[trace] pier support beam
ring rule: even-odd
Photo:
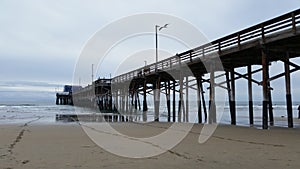
[[[230,73],[231,77],[231,93],[230,91],[231,95],[230,107],[231,111],[230,111],[231,113],[231,123],[232,125],[236,125],[236,108],[235,93],[235,77],[234,68],[232,68]]]
[[[136,95],[137,95],[138,105],[139,110],[141,110],[141,105],[140,101],[139,92],[137,92]]]
[[[125,111],[127,115],[129,111],[130,104],[129,101],[130,103],[130,96],[129,89],[125,89],[125,104],[126,110]]]
[[[138,108],[138,96],[137,89],[134,89],[134,94],[133,92],[134,96],[134,100],[135,98],[134,102],[135,110],[139,109]]]
[[[56,96],[56,105],[59,105],[59,98],[57,93]]]
[[[263,95],[263,101],[262,118],[262,128],[264,129],[268,129],[268,87],[267,83],[268,79],[268,67],[267,56],[264,50],[262,48],[261,52],[262,56],[262,77]]]
[[[121,110],[124,115],[126,112],[125,107],[126,109],[126,89],[124,88],[122,89],[121,90],[122,94],[121,92]]]
[[[108,96],[109,100],[109,110],[112,111],[113,109],[112,95],[111,90],[109,93],[109,98]]]
[[[197,82],[197,97],[198,113],[198,123],[202,123],[202,114],[201,97],[200,97],[202,90],[201,92],[201,88],[200,86],[202,82],[201,77],[198,77],[196,78]]]
[[[147,90],[146,92],[147,88],[147,83],[145,79],[144,83],[143,92],[143,111],[147,111],[148,110],[147,103]]]
[[[253,99],[252,84],[252,74],[251,65],[249,65],[247,66],[248,78],[248,94],[249,110],[249,121],[250,125],[253,125],[254,124],[253,109]]]
[[[159,76],[155,84],[154,85],[154,110],[155,111],[154,114],[154,121],[159,121],[159,114],[160,98],[160,78]]]
[[[117,112],[119,109],[119,93],[117,89],[115,92],[114,108],[114,112],[115,110]]]
[[[134,106],[134,94],[135,96],[134,92],[135,93],[134,89],[129,89],[130,93],[129,94],[130,103],[131,101],[130,107]]]
[[[182,113],[183,105],[183,79],[181,71],[180,73],[179,84],[180,88],[179,91],[179,95],[178,110],[178,122],[181,122]]]
[[[170,89],[171,85],[170,87],[170,81],[166,82],[165,83],[165,88],[166,98],[167,106],[167,110],[168,116],[167,114],[168,122],[172,121],[171,120],[171,112],[170,105],[171,107],[170,102]]]
[[[189,122],[189,83],[188,76],[186,76],[186,81],[185,79],[186,83],[186,103],[185,118],[185,122]]]
[[[225,74],[226,75],[226,79],[228,94],[229,105],[230,111],[231,123],[232,125],[236,125],[236,114],[235,97],[235,85],[234,74],[234,70],[233,67],[230,71],[230,79],[229,77],[229,73],[227,70]]]
[[[270,125],[273,126],[274,124],[273,108],[272,100],[271,89],[270,82],[268,82],[268,96],[269,102],[268,100],[269,115]],[[269,80],[269,77],[268,78]]]
[[[176,120],[176,82],[174,79],[173,84],[173,107],[172,105],[173,111],[173,117],[172,115],[173,119],[173,122],[177,121]]]
[[[203,84],[202,83],[202,79],[201,77],[200,81],[201,79],[200,88],[201,93],[199,94],[201,94],[203,106],[204,114],[205,124],[207,122],[207,118],[208,114],[207,112],[206,103],[204,95]]]
[[[210,92],[209,109],[209,124],[216,123],[216,112],[215,95],[215,73],[211,67],[210,76]]]
[[[292,105],[291,88],[290,75],[289,58],[289,54],[287,51],[285,66],[284,64],[285,70],[285,75],[286,91],[286,102],[287,110],[288,122],[288,126],[289,128],[293,128],[293,114]]]

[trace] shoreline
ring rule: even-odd
[[[53,124],[57,124],[56,118],[56,114],[73,114],[80,113],[87,114],[96,113],[89,110],[83,110],[83,112],[76,112],[73,106],[65,106],[49,105],[45,106],[39,105],[33,106],[12,106],[2,107],[0,110],[1,111],[0,118],[0,124],[15,124],[22,123],[39,118],[38,123]],[[288,127],[288,122],[286,114],[286,109],[282,107],[280,108],[276,107],[278,108],[274,108],[274,126],[283,127]],[[243,126],[252,127],[249,123],[248,111],[247,106],[242,106],[237,113],[237,126]],[[225,108],[223,112],[219,123],[229,125],[231,124],[230,120],[230,116],[229,109]],[[256,109],[254,115],[254,127],[259,128],[262,124],[261,109]],[[196,110],[191,108],[189,112],[189,121],[191,122],[195,120],[197,124],[197,115]],[[297,111],[293,109],[294,119],[294,128],[300,128],[300,119],[297,119]],[[153,121],[154,114],[151,110],[147,112],[147,121]],[[167,116],[166,112],[161,112],[160,119],[161,122],[167,122]],[[143,118],[143,112],[137,112],[139,116],[138,117],[141,121]],[[178,120],[176,116],[176,121]]]
[[[198,138],[203,125],[195,124],[188,134],[178,145],[162,154],[152,157],[137,159],[122,157],[112,154],[98,146],[91,140],[77,123],[68,124],[42,125],[33,122],[26,125],[4,124],[0,124],[0,132],[1,136],[0,143],[0,164],[4,169],[13,168],[101,168],[187,168],[256,168],[300,168],[299,158],[300,152],[299,144],[300,136],[300,129],[291,129],[279,127],[272,127],[271,130],[259,130],[255,128],[237,126],[219,125],[209,140],[203,144],[198,144]],[[140,136],[150,135],[162,131],[170,125],[170,123],[165,123],[155,122],[144,125],[126,122],[128,123],[110,123],[113,127],[121,131],[128,131],[127,135]]]
[[[34,125],[71,125],[76,124],[79,122],[77,121],[59,120],[55,120],[55,116],[54,115],[52,120],[46,120],[42,118],[50,118],[48,117],[35,117],[29,118],[32,120],[21,119],[20,121],[19,119],[15,120],[11,120],[7,122],[1,122],[0,125],[22,125],[26,123],[31,123]],[[243,122],[239,121],[238,120],[236,125],[231,125],[230,121],[222,121],[222,120],[216,125],[221,126],[235,126],[240,127],[253,128],[260,129],[262,124],[262,120],[260,118],[262,117],[257,117],[255,118],[254,119],[254,125],[251,125],[242,121]],[[274,125],[269,125],[270,128],[288,128],[287,119],[287,117],[274,117]],[[293,118],[294,126],[294,127],[290,129],[300,129],[300,119],[297,118]],[[141,122],[143,121],[132,121],[132,123],[151,123],[154,121]],[[186,122],[195,125],[202,125],[207,123],[198,124],[200,123],[194,122]],[[85,121],[82,119],[80,119],[80,122],[97,123],[95,120],[95,122],[91,121]],[[158,122],[161,123],[179,123],[177,122],[168,122],[165,120]],[[109,123],[131,123],[129,122],[106,122]],[[97,122],[100,123],[105,123],[103,122]],[[76,113],[73,114],[76,115]]]

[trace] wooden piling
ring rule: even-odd
[[[125,88],[121,90],[122,92],[121,98],[122,108],[121,110],[124,115],[126,111],[125,107],[126,109],[126,93],[125,95],[126,91],[125,93]]]
[[[248,80],[248,94],[249,110],[249,121],[250,125],[253,125],[254,124],[253,109],[253,101],[252,86],[252,74],[251,65],[249,65],[247,66]]]
[[[182,109],[183,95],[183,79],[182,74],[180,71],[179,86],[180,86],[179,93],[178,109],[178,122],[181,122]]]
[[[129,107],[130,103],[129,104],[130,100],[130,96],[129,89],[125,89],[124,93],[125,95],[125,109],[126,115],[129,111]]]
[[[284,63],[285,71],[285,77],[286,93],[286,102],[287,110],[288,122],[288,126],[289,128],[293,128],[293,114],[292,105],[291,88],[290,75],[289,58],[289,53],[287,52],[285,60],[285,65]]]
[[[226,82],[227,86],[228,98],[229,110],[230,116],[232,113],[232,106],[231,102],[232,100],[232,96],[230,82],[229,71],[226,71],[225,74],[226,78]]]
[[[262,56],[262,77],[263,95],[263,101],[262,118],[262,128],[264,129],[268,129],[268,87],[267,83],[268,79],[268,69],[267,56],[264,50],[262,48],[261,52]]]
[[[216,122],[216,112],[215,95],[215,73],[213,69],[211,69],[210,72],[210,92],[209,109],[209,124],[217,123]]]
[[[147,103],[147,90],[146,92],[147,88],[147,83],[145,78],[144,82],[143,93],[143,111],[147,111],[148,110]]]
[[[134,95],[136,95],[134,94],[134,90],[130,91],[129,96],[132,99],[130,100],[131,104],[129,105],[134,106]],[[129,89],[130,90],[130,89]]]
[[[198,112],[198,123],[202,123],[202,117],[201,102],[201,98],[200,96],[202,91],[201,90],[200,86],[201,84],[199,83],[203,83],[201,81],[201,76],[200,78],[198,77],[196,78],[197,82],[197,98]]]
[[[230,104],[231,106],[230,105],[231,111],[231,123],[232,125],[236,125],[236,108],[235,93],[235,77],[234,68],[232,68],[230,73],[231,77],[230,80],[231,78],[231,99]]]
[[[138,109],[141,110],[141,107],[139,94],[140,93],[136,92],[136,95],[138,103]]]
[[[155,110],[154,115],[154,121],[159,121],[159,114],[160,98],[160,76],[158,76],[158,79],[157,79],[155,84],[154,85],[153,90],[154,88],[154,112]]]
[[[168,114],[167,117],[169,123],[171,120],[170,104],[170,81],[166,82],[165,83],[165,92],[166,96],[167,108],[167,112]]]
[[[186,96],[185,103],[186,107],[185,114],[185,122],[189,122],[189,83],[188,76],[186,76],[186,81],[185,79],[186,83]]]
[[[135,110],[137,110],[138,106],[138,94],[136,89],[134,89],[134,94],[135,102],[134,100]]]
[[[173,101],[172,99],[173,103],[173,107],[172,105],[173,111],[173,116],[172,114],[173,120],[174,123],[176,120],[176,82],[174,79],[173,83],[173,87],[172,85],[173,89],[172,88],[173,92]]]
[[[115,111],[118,111],[119,109],[119,93],[118,88],[115,92],[115,102],[114,100],[115,106]]]
[[[269,101],[268,102],[269,116],[270,126],[273,126],[274,124],[273,108],[272,100],[271,89],[270,82],[268,82],[268,87],[269,85],[268,90],[268,97]]]
[[[203,86],[202,82],[202,78],[200,75],[199,79],[200,77],[200,88],[201,94],[200,92],[203,104],[204,115],[205,123],[207,122],[207,117],[208,115],[206,105],[206,101],[205,100]]]
[[[57,93],[56,96],[56,105],[59,105],[59,98]]]

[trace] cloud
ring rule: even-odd
[[[84,45],[95,32],[109,24],[123,17],[139,13],[150,12],[159,12],[176,16],[186,20],[194,25],[205,34],[209,40],[213,40],[274,17],[290,11],[300,6],[300,0],[279,1],[269,0],[226,0],[222,1],[218,0],[202,1],[192,0],[187,2],[182,0],[176,1],[169,0],[161,1],[157,0],[147,1],[130,0],[126,1],[117,1],[91,0],[87,1],[79,0],[72,0],[58,1],[46,0],[42,1],[36,0],[19,1],[15,0],[2,0],[0,3],[0,21],[1,25],[0,30],[0,78],[9,81],[50,81],[64,83],[71,83],[74,67]],[[99,77],[107,76],[108,71],[103,74],[98,74]],[[130,27],[124,27],[124,29],[130,29]],[[152,26],[149,30],[153,30]]]
[[[4,92],[18,92],[22,91],[33,92],[38,92],[36,91],[43,92],[53,92],[56,90],[62,89],[62,85],[61,84],[57,84],[42,82],[23,81],[0,81],[0,91]]]

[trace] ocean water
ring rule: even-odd
[[[56,122],[55,118],[56,114],[74,114],[74,107],[66,105],[43,104],[39,103],[40,104],[13,104],[9,103],[11,104],[0,104],[0,124],[15,123],[25,123],[32,122],[45,124],[52,123],[56,123]]]
[[[287,118],[287,110],[285,102],[273,102],[273,110],[274,122],[274,126],[288,127]],[[236,102],[236,119],[237,125],[242,126],[249,126],[249,109],[248,102]],[[217,122],[221,124],[231,124],[230,111],[227,102],[217,106]],[[253,108],[254,122],[254,126],[259,128],[262,124],[262,102],[254,102]],[[197,106],[196,102],[190,102],[188,118],[188,122],[192,122],[197,123],[198,121]],[[292,106],[293,112],[293,121],[295,127],[300,128],[300,119],[298,119],[298,106],[296,101]],[[161,105],[160,107],[162,111],[160,113],[160,121],[167,121],[167,108],[165,105]],[[176,104],[176,114],[177,116],[178,110],[178,104]],[[202,117],[204,120],[203,108],[202,110]],[[208,104],[206,107],[208,112]],[[183,117],[181,117],[181,121],[183,121]],[[151,106],[149,107],[152,109],[154,108]],[[172,106],[171,108],[171,115],[172,113]],[[176,116],[176,120],[178,120]],[[152,119],[154,118],[149,118]]]
[[[89,109],[77,108],[73,107],[75,106],[63,105],[56,105],[52,103],[24,104],[16,104],[11,103],[7,104],[0,104],[0,124],[26,123],[31,122],[42,124],[61,124],[61,121],[56,121],[56,114],[87,114],[100,113]],[[274,122],[274,126],[287,127],[287,118],[286,107],[285,102],[273,102]],[[248,103],[246,102],[238,102],[236,106],[237,120],[237,125],[244,126],[249,126]],[[217,116],[217,121],[222,124],[231,124],[230,117],[229,108],[227,104],[223,107],[218,107]],[[262,106],[260,102],[256,102],[254,105],[254,126],[260,127],[262,123],[261,113],[262,115]],[[198,121],[197,116],[197,108],[196,103],[190,103],[188,117],[189,118],[185,119],[181,118],[181,121],[195,123]],[[165,122],[167,121],[167,106],[164,104],[160,104],[160,121]],[[296,128],[300,127],[300,120],[297,119],[298,115],[297,104],[293,104],[293,110],[294,124]],[[149,111],[147,111],[147,121],[154,121],[154,115],[153,106],[150,102],[148,105]],[[134,112],[136,118],[133,118],[138,121],[143,119],[143,112],[138,110]],[[177,115],[178,113],[178,106],[176,103],[176,122],[178,119]],[[172,106],[171,109],[172,112]]]

